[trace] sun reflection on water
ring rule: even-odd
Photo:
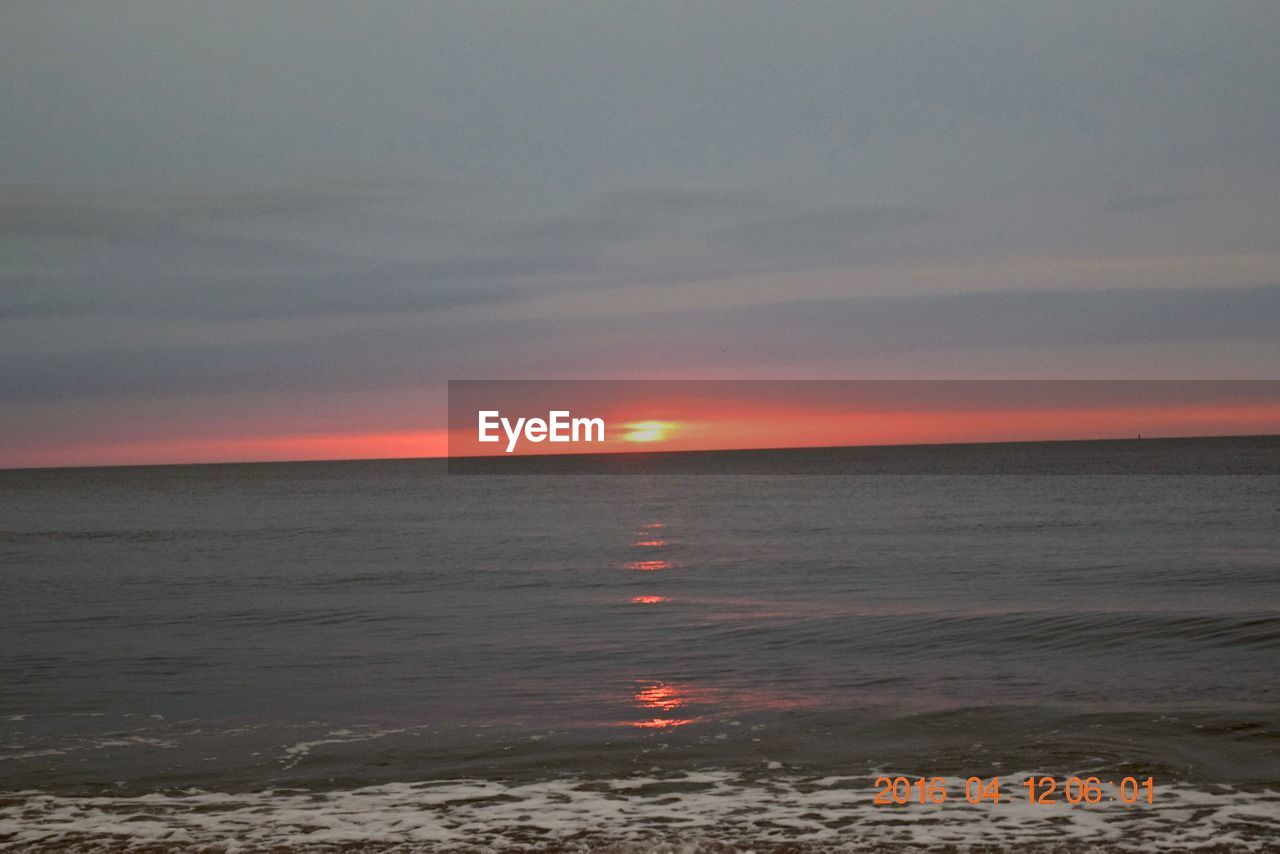
[[[688,688],[661,681],[637,681],[632,697],[632,702],[643,717],[639,720],[623,721],[624,725],[639,729],[652,730],[670,729],[694,723],[702,718],[689,714],[688,705],[694,701],[694,693]],[[657,534],[666,528],[666,522],[653,520],[640,525],[631,544],[632,549],[664,549],[670,541]],[[624,562],[623,567],[628,570],[648,572],[664,571],[673,568],[670,561],[658,557]],[[668,597],[654,594],[633,595],[629,601],[634,604],[652,605],[670,601]],[[674,715],[680,709],[681,716]]]
[[[679,727],[694,723],[698,719],[680,719],[654,718],[649,720],[633,722],[630,724],[632,727],[646,729],[658,729]]]
[[[658,683],[640,689],[634,696],[637,703],[644,708],[654,708],[669,711],[685,704],[687,700],[677,689],[664,683]]]
[[[624,567],[629,570],[640,571],[659,571],[671,569],[671,563],[665,560],[644,560],[628,562]]]
[[[669,717],[669,713],[686,708],[695,699],[694,692],[687,688],[663,682],[640,683],[633,695],[633,702],[643,713],[656,715],[646,719],[629,722],[630,727],[645,729],[663,729],[679,727],[697,722],[699,717]]]

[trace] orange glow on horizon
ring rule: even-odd
[[[5,467],[50,467],[116,465],[153,465],[174,464],[411,458],[436,458],[448,456],[448,434],[446,430],[362,433],[329,433],[226,437],[197,437],[96,444],[83,444],[30,449],[24,453],[11,451],[0,462]]]
[[[631,597],[630,602],[634,604],[657,604],[670,601],[668,597],[656,595],[639,595]]]
[[[1280,403],[1264,401],[1227,404],[1030,406],[1019,408],[922,408],[911,410],[837,409],[816,400],[813,405],[769,405],[743,400],[688,399],[664,401],[650,399],[618,402],[602,415],[609,426],[604,444],[520,445],[516,455],[542,453],[619,453],[807,447],[1003,442],[1280,434]],[[445,457],[452,451],[460,456],[495,454],[492,445],[477,446],[471,434],[432,429],[328,432],[279,431],[256,435],[179,435],[174,437],[57,443],[56,439],[0,448],[0,468]],[[636,420],[640,414],[661,413],[661,419]]]
[[[623,440],[635,443],[641,443],[660,442],[666,439],[667,434],[675,430],[678,425],[670,422],[655,420],[639,421],[623,424],[624,429],[629,431],[622,436]]]

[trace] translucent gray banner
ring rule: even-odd
[[[1215,475],[1280,474],[1280,381],[451,381],[449,385],[449,472],[460,474],[744,474],[899,475],[904,474],[1063,475],[1108,474]]]

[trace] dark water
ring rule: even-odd
[[[1280,476],[446,476],[430,461],[0,472],[0,791],[0,848],[220,844],[455,848],[714,841],[750,847],[799,841],[819,848],[956,844],[1184,847],[1200,841],[1260,850],[1280,838]],[[1030,773],[1155,778],[1155,804],[1031,805],[1021,783]],[[945,805],[872,806],[877,773],[947,777],[952,795]],[[1001,777],[1006,803],[969,806],[961,794],[967,776]]]

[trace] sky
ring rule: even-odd
[[[446,427],[445,382],[451,379],[612,378],[987,378],[1280,379],[1280,5],[1273,2],[727,2],[145,2],[46,2],[0,4],[0,466],[419,455],[438,451]]]

